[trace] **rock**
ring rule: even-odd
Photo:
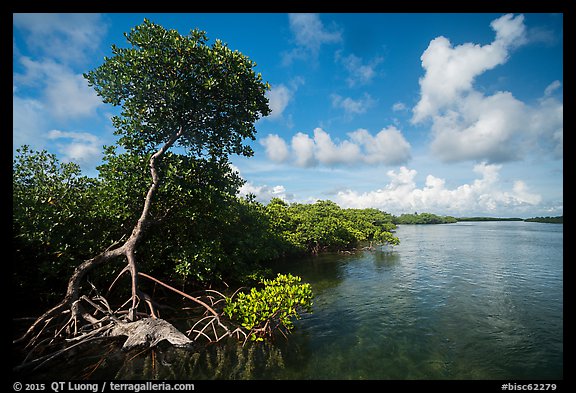
[[[145,318],[137,321],[118,324],[111,329],[109,335],[113,337],[118,336],[126,336],[128,337],[121,349],[126,350],[145,345],[152,347],[156,346],[160,342],[164,340],[177,347],[188,347],[194,342],[168,322],[162,319]]]

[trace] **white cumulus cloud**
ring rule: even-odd
[[[284,119],[284,113],[289,104],[293,101],[298,88],[305,83],[304,78],[298,76],[293,78],[286,84],[282,83],[273,85],[270,90],[265,93],[269,101],[269,106],[272,112],[265,119],[273,120]]]
[[[511,50],[527,43],[524,16],[508,14],[493,21],[491,25],[496,34],[493,42],[484,46],[471,43],[453,46],[447,38],[440,36],[431,41],[421,58],[425,74],[420,80],[420,100],[413,109],[412,123],[421,123],[430,118],[432,122],[432,132],[431,151],[444,162],[469,160],[486,161],[494,163],[522,159],[528,151],[537,145],[544,146],[557,157],[561,157],[563,125],[563,104],[552,95],[561,85],[560,81],[554,81],[543,91],[543,98],[535,105],[529,105],[517,99],[511,92],[498,91],[490,95],[479,92],[474,85],[476,77],[508,60]]]
[[[365,129],[360,129],[349,134],[352,141],[363,147],[364,154],[361,160],[368,164],[380,164],[393,165],[405,163],[410,157],[411,147],[400,131],[393,125],[383,129],[373,136]]]
[[[329,134],[320,128],[316,128],[314,132],[315,156],[318,161],[324,164],[330,165],[337,164],[353,164],[359,160],[361,153],[359,145],[347,140],[337,143],[334,142]]]
[[[278,162],[282,162],[289,158],[289,149],[287,143],[282,138],[275,134],[271,134],[260,140],[260,144],[265,147],[266,152],[267,156],[270,160]]]
[[[294,200],[294,194],[288,193],[283,185],[267,186],[269,185],[256,185],[252,182],[246,181],[241,187],[239,191],[239,196],[244,197],[251,195],[255,196],[255,200],[261,203],[267,203],[273,198],[279,198],[287,202],[290,202]],[[239,176],[242,176],[239,168],[233,164],[229,164],[232,171],[237,172]]]
[[[291,143],[291,148],[295,161],[294,161],[297,166],[304,167],[308,167],[316,165],[315,152],[315,141],[306,134],[300,132],[293,136]]]
[[[51,141],[59,143],[57,149],[65,149],[67,153],[64,158],[68,160],[72,157],[92,157],[96,155],[95,146],[84,140],[79,143],[73,137],[64,143],[63,136],[56,137],[50,130],[69,126],[69,121],[85,118],[95,118],[99,107],[103,105],[101,100],[83,77],[82,72],[86,70],[86,61],[98,51],[107,27],[100,14],[55,14],[15,13],[13,17],[14,31],[19,33],[24,43],[25,48],[19,48],[14,40],[13,108],[14,120],[13,124],[14,146],[28,144],[37,149],[47,148]]]
[[[259,142],[265,147],[266,154],[269,159],[276,162],[289,162],[300,167],[312,167],[320,164],[329,166],[340,165],[376,164],[394,165],[405,163],[410,157],[411,146],[396,127],[390,126],[383,129],[374,136],[364,129],[359,129],[348,134],[348,139],[342,141],[334,140],[329,133],[321,128],[313,129],[313,137],[300,132],[293,136],[289,145],[282,137],[275,134],[269,135]]]
[[[27,46],[39,53],[65,63],[85,61],[88,54],[97,50],[107,29],[107,25],[99,14],[84,13],[80,14],[66,13],[14,13],[13,18],[14,27],[25,32]]]
[[[240,188],[239,195],[242,196],[254,195],[256,201],[263,203],[268,203],[271,199],[275,198],[279,198],[287,202],[291,202],[294,198],[294,196],[286,191],[285,187],[281,185],[272,186],[264,185],[255,185],[251,182],[247,182]]]
[[[65,119],[82,117],[95,115],[95,109],[103,105],[102,101],[97,95],[94,90],[89,87],[87,82],[81,74],[75,73],[68,67],[52,60],[35,61],[27,57],[21,57],[20,62],[24,66],[25,72],[21,74],[15,74],[14,79],[17,87],[18,85],[38,87],[42,94],[41,99],[45,108],[51,116],[61,119]]]
[[[86,132],[69,132],[57,130],[51,130],[48,134],[48,139],[58,141],[56,144],[57,149],[63,158],[64,163],[71,161],[80,164],[93,164],[99,161],[102,155],[102,141],[96,136]]]
[[[268,91],[266,95],[269,101],[269,105],[271,112],[268,118],[271,119],[275,119],[281,117],[285,109],[288,105],[293,96],[293,92],[289,88],[282,84],[273,87]]]
[[[446,187],[444,179],[431,175],[427,175],[424,186],[419,188],[415,182],[416,170],[401,167],[398,171],[390,170],[386,173],[391,181],[379,189],[362,193],[352,190],[340,191],[337,195],[335,201],[344,207],[359,208],[378,208],[396,214],[418,211],[433,212],[438,214],[463,215],[468,215],[474,212],[493,213],[505,212],[506,215],[512,212],[521,212],[540,203],[542,199],[540,195],[531,192],[525,182],[521,180],[515,180],[512,189],[506,190],[504,185],[499,178],[500,165],[482,163],[474,166],[474,172],[480,176],[469,183],[451,189]]]

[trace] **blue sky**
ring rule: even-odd
[[[394,214],[418,211],[459,216],[471,215],[521,217],[563,214],[563,14],[454,14],[339,13],[303,14],[163,14],[13,14],[13,150],[22,144],[56,153],[62,160],[79,162],[86,174],[94,177],[102,156],[102,146],[115,143],[110,117],[117,109],[103,104],[82,78],[82,73],[99,66],[113,44],[126,45],[123,34],[145,18],[186,35],[193,28],[203,29],[211,40],[219,39],[253,59],[263,77],[272,87],[268,94],[272,115],[257,121],[257,139],[252,144],[255,154],[252,158],[232,157],[233,165],[247,182],[240,192],[255,194],[264,204],[273,196],[292,202],[312,202],[318,199],[330,199],[345,207],[375,207]]]

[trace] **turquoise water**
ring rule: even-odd
[[[448,225],[401,225],[396,232],[402,243],[391,251],[368,251],[353,255],[327,255],[284,266],[280,270],[293,272],[312,284],[315,293],[314,312],[299,321],[286,349],[284,367],[268,375],[275,378],[318,379],[540,379],[563,377],[563,225],[519,222],[462,222]]]
[[[67,379],[300,379],[465,380],[469,379],[534,380],[563,378],[563,225],[519,222],[461,222],[457,224],[400,226],[396,232],[402,243],[390,250],[363,251],[349,255],[335,254],[284,262],[275,267],[278,271],[295,273],[312,285],[315,296],[312,314],[304,315],[288,339],[279,338],[272,344],[240,346],[234,341],[225,345],[214,345],[199,353],[165,346],[151,351],[146,349],[127,354],[118,351],[115,345],[97,346],[73,359],[67,359],[36,377]]]

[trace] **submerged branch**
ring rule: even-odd
[[[185,293],[149,275],[141,272],[139,272],[140,275],[153,281],[182,296],[199,304],[216,317],[220,316],[214,309],[204,302],[195,297],[192,296]]]

